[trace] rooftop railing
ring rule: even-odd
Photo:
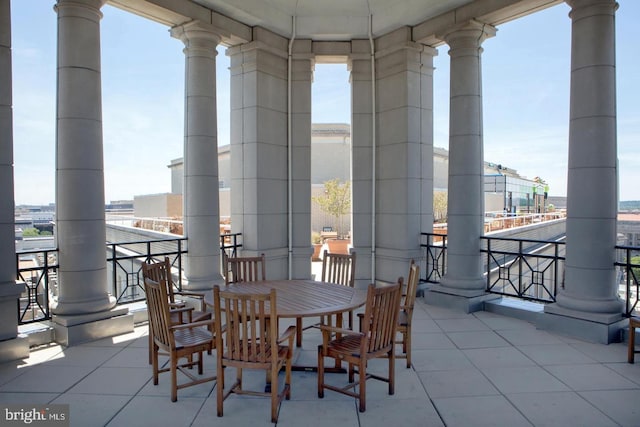
[[[109,287],[111,293],[117,300],[117,305],[144,300],[141,269],[142,262],[150,260],[163,260],[165,256],[169,257],[174,268],[175,285],[180,291],[183,285],[182,268],[182,255],[188,252],[184,248],[185,237],[175,237],[177,238],[145,240],[113,243],[106,244]],[[53,248],[27,251],[22,251],[16,254],[17,279],[25,283],[25,289],[18,302],[18,323],[22,325],[51,319],[50,301],[58,295],[58,250]],[[238,249],[242,247],[241,233],[220,235],[220,249],[224,257],[237,255]]]
[[[483,246],[481,252],[486,255],[483,265],[484,275],[486,282],[486,292],[545,304],[555,302],[557,294],[564,284],[565,259],[564,255],[565,243],[563,239],[553,241],[481,236]],[[625,303],[624,316],[636,315],[639,307],[638,300],[640,289],[640,247],[616,246],[616,279],[618,283],[618,295]],[[447,234],[439,233],[421,233],[422,241],[424,270],[421,282],[438,284],[446,273]]]

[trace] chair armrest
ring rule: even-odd
[[[206,308],[204,302],[204,294],[199,292],[189,291],[176,291],[175,290],[174,295],[180,295],[178,296],[188,297],[199,300],[200,302],[200,310],[202,311],[206,311]]]
[[[203,321],[202,321],[187,323],[178,324],[170,326],[170,330],[176,330],[191,329],[199,327],[207,326],[215,324],[215,320],[205,320]]]
[[[175,290],[174,295],[179,295],[192,297],[198,299],[202,299],[204,298],[204,294],[202,293],[191,291],[176,291]]]
[[[169,303],[170,310],[171,309],[183,308],[186,306],[184,302],[175,302],[173,303]]]
[[[365,335],[362,332],[356,331],[349,329],[334,327],[326,325],[319,325],[319,330],[320,328],[324,335],[325,334],[330,334],[334,333],[346,335],[354,335],[361,336]]]
[[[286,340],[289,340],[289,346],[291,347],[293,344],[293,340],[296,334],[296,327],[292,325],[287,328],[283,334],[278,338],[277,343],[280,344]]]
[[[182,307],[174,308],[170,308],[170,313],[172,314],[176,313],[179,315],[179,319],[180,323],[184,323],[184,320],[183,313],[187,313],[187,323],[189,323],[192,321],[192,317],[193,307],[186,307]]]

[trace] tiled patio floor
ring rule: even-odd
[[[419,301],[414,313],[413,368],[406,369],[404,360],[397,360],[396,395],[388,396],[385,384],[372,379],[367,384],[367,412],[359,413],[354,399],[326,390],[324,400],[317,397],[316,374],[312,372],[294,372],[292,384],[292,398],[281,405],[278,426],[533,426],[640,426],[640,362],[634,365],[626,363],[626,344],[597,345],[537,330],[530,323],[486,312],[467,314],[427,305]],[[147,363],[147,326],[141,324],[133,333],[65,349],[55,345],[32,351],[29,359],[0,365],[0,404],[70,403],[71,426],[249,426],[270,425],[269,399],[233,395],[225,401],[223,418],[216,417],[215,382],[180,390],[177,403],[170,402],[168,374],[161,375],[159,386],[152,386],[151,368]],[[309,329],[304,336],[303,349],[296,354],[298,364],[315,364],[319,333]],[[264,372],[256,372],[245,377],[245,384],[255,384],[258,389],[264,384]],[[346,381],[346,374],[327,374],[334,382]],[[206,356],[206,369],[215,370],[214,356]],[[380,361],[374,367],[384,369],[387,361]],[[234,370],[228,370],[227,375],[234,376]]]

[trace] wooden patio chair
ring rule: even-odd
[[[402,353],[396,355],[396,358],[402,358],[406,359],[406,367],[411,368],[411,341],[412,329],[411,329],[414,306],[416,298],[417,288],[419,281],[419,266],[411,259],[406,289],[402,297],[398,319],[397,332],[402,335],[402,339],[395,342],[402,345]]]
[[[419,266],[411,259],[408,279],[406,287],[403,291],[398,319],[397,332],[402,335],[400,340],[396,340],[396,344],[402,344],[402,352],[396,354],[396,358],[406,359],[407,368],[411,368],[411,338],[412,332],[411,328],[413,312],[417,291],[417,286],[419,282]],[[362,330],[363,313],[359,313],[360,323],[360,330]],[[399,278],[400,283],[404,281],[404,278]]]
[[[172,319],[173,315],[170,306],[166,283],[162,280],[157,282],[145,276],[144,283],[152,340],[152,352],[153,384],[158,385],[160,372],[171,372],[171,402],[177,401],[177,390],[210,381],[216,380],[216,376],[203,377],[203,352],[212,350],[215,345],[214,336],[207,328],[212,328],[213,320],[186,323],[182,322],[175,323]],[[169,355],[169,367],[160,369],[158,359],[160,350]],[[189,380],[180,384],[177,381],[177,371],[182,372]],[[199,377],[194,376],[191,369],[197,365]],[[187,358],[186,363],[178,363],[183,358]],[[184,308],[181,310],[190,310],[190,308]],[[194,355],[198,360],[193,360]]]
[[[325,249],[323,253],[322,262],[322,271],[320,281],[324,282],[337,284],[354,288],[355,276],[356,254],[354,250],[349,254],[344,254],[332,253]],[[298,334],[296,341],[297,346],[301,348],[302,342],[302,331],[311,328],[316,327],[320,324],[334,325],[338,327],[343,327],[343,314],[340,313],[336,315],[336,321],[332,322],[331,316],[321,316],[320,322],[303,328],[301,318],[296,319],[296,323]],[[348,315],[349,322],[348,325],[349,329],[353,329],[353,312],[349,310]]]
[[[369,285],[361,332],[324,325],[320,325],[323,337],[323,343],[318,346],[318,398],[324,398],[324,389],[336,391],[359,399],[359,410],[363,413],[366,409],[366,380],[372,378],[383,381],[388,383],[388,391],[389,395],[394,395],[395,371],[395,339],[401,296],[402,284],[399,280],[396,284],[376,288],[373,284]],[[348,384],[342,388],[324,382],[324,361],[325,357],[348,362]],[[367,373],[368,360],[382,357],[388,357],[388,377]],[[358,381],[354,381],[354,373],[358,373]],[[339,335],[332,339],[334,333]]]
[[[253,257],[225,257],[225,285],[232,283],[254,281],[262,281],[266,280],[266,268],[265,255],[264,253],[259,256]]]
[[[322,268],[321,281],[350,287],[354,288],[355,280],[356,253],[353,251],[349,254],[343,254],[331,253],[325,250],[323,256],[323,263]],[[343,327],[342,322],[342,314],[338,314],[335,325],[339,327]],[[349,329],[353,329],[353,312],[348,312],[349,318]],[[331,324],[330,319],[326,319],[327,324]]]
[[[629,326],[628,349],[628,363],[634,363],[635,354],[640,352],[640,350],[635,350],[635,328],[640,328],[640,318],[634,317],[629,317]]]
[[[214,289],[214,316],[218,320],[224,311],[227,322],[223,341],[223,326],[216,322],[217,372],[222,373],[225,367],[236,367],[236,382],[224,393],[224,375],[220,374],[217,385],[217,416],[223,416],[223,402],[232,393],[271,397],[271,422],[277,422],[279,406],[283,398],[290,399],[290,393],[293,340],[295,336],[295,327],[291,326],[279,336],[276,300],[276,291],[272,288],[269,293],[253,294],[239,294],[223,290],[216,285]],[[270,391],[266,392],[242,389],[242,371],[246,369],[265,369],[271,381]],[[285,366],[285,383],[280,392],[278,389],[278,372]]]
[[[171,272],[171,263],[169,258],[165,257],[163,261],[157,262],[143,262],[142,267],[143,279],[148,278],[156,282],[166,284],[167,288],[167,292],[171,314],[171,319],[173,323],[189,323],[212,319],[212,313],[207,311],[204,302],[204,295],[201,293],[177,290],[174,285]],[[186,303],[176,300],[176,296],[188,297],[199,301],[199,310],[184,310]],[[149,364],[152,364],[152,341],[151,322],[149,322]],[[210,326],[210,332],[213,333],[213,326]]]

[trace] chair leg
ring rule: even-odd
[[[153,355],[152,353],[153,339],[153,335],[151,330],[151,326],[149,323],[148,332],[148,349],[149,347],[148,362],[150,364],[152,364]]]
[[[322,345],[318,345],[318,369],[317,373],[318,393],[319,398],[324,398],[324,360],[322,348]]]
[[[222,418],[223,414],[224,387],[224,369],[222,365],[221,360],[217,360],[217,370],[216,374],[217,378],[217,382],[216,386],[217,390],[217,416]],[[219,354],[217,357],[220,358]]]
[[[404,349],[406,356],[406,367],[409,368],[411,367],[411,328],[409,327],[406,332],[404,341],[405,343],[405,349]]]
[[[628,363],[634,364],[635,348],[635,327],[633,323],[630,323],[629,329],[628,350]]]
[[[279,393],[278,380],[278,372],[277,365],[272,364],[271,373],[272,378],[271,389],[271,420],[273,423],[277,423],[278,413],[278,397]]]
[[[388,393],[389,395],[393,395],[395,391],[395,383],[394,385],[395,377],[395,352],[393,348],[392,349],[389,353],[388,358],[389,362],[388,383]]]
[[[359,365],[359,412],[365,412],[366,408],[366,364],[364,360]],[[351,371],[351,366],[350,369]]]
[[[171,365],[170,369],[171,377],[171,401],[176,403],[177,399],[177,362],[178,364],[177,358],[175,355],[171,355],[171,359],[170,361]]]
[[[155,344],[156,343],[152,343],[152,348],[151,346],[150,351],[152,359],[153,381],[153,385],[158,385],[158,379],[159,375],[158,370],[159,369],[158,364],[158,350]]]
[[[289,354],[289,356],[286,361],[285,372],[285,387],[287,388],[286,392],[285,397],[286,400],[290,400],[291,392],[291,375],[292,361],[291,354]]]

